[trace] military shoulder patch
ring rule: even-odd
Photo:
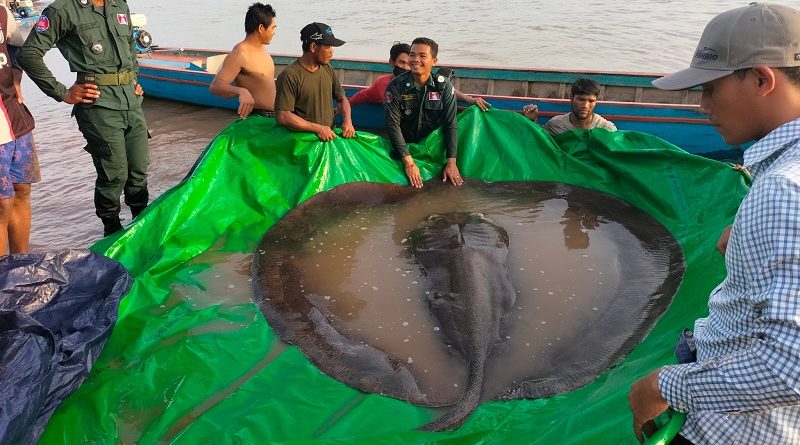
[[[44,32],[48,30],[50,26],[50,23],[48,17],[44,15],[41,15],[35,26],[36,31],[39,32]]]

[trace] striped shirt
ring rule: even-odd
[[[800,119],[783,124],[744,152],[745,164],[751,172],[753,180],[751,189],[737,211],[725,256],[727,277],[709,296],[709,317],[695,321],[694,331],[698,355],[696,363],[663,367],[659,375],[659,390],[674,410],[689,413],[681,435],[696,444],[800,444]]]

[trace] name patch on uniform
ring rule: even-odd
[[[387,91],[386,90],[384,97],[384,102],[387,104],[391,103],[393,99],[391,92]]]
[[[429,92],[428,95],[428,100],[435,101],[441,100],[441,94],[438,92]]]
[[[119,24],[126,25],[128,25],[128,19],[126,14],[117,14],[117,19]]]
[[[44,32],[48,30],[50,26],[50,23],[48,17],[42,14],[36,24],[35,28],[37,32]]]

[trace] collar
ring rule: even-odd
[[[402,74],[408,76],[408,80],[404,81],[404,85],[407,83],[411,83],[411,87],[414,87],[419,89],[423,89],[427,86],[434,86],[435,84],[433,79],[434,75],[431,73],[428,78],[427,82],[422,85],[416,84],[416,82],[411,71],[407,71],[409,72]]]
[[[797,143],[800,138],[800,118],[786,123],[773,130],[766,136],[744,151],[744,165],[752,171],[758,171],[768,166],[758,165],[763,162],[771,159],[773,160],[790,145]]]
[[[576,124],[578,121],[577,117],[574,117],[574,113],[569,111],[568,115],[568,119],[570,123],[571,124],[575,127],[579,129],[588,129],[594,122],[596,114],[593,112],[590,116],[588,122],[590,123],[585,127],[578,127]],[[573,116],[575,120],[574,122],[573,120]]]
[[[412,73],[409,71],[395,77],[393,80],[394,81],[398,82],[402,89],[407,90],[416,89],[417,85],[413,77]]]
[[[96,6],[91,0],[77,0],[80,6],[85,7],[92,6],[96,10],[101,11],[104,9],[111,7],[118,7],[117,0],[105,0],[104,5],[100,6]],[[118,0],[121,1],[126,1],[124,0]]]

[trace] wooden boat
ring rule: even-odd
[[[691,153],[718,159],[740,159],[742,149],[725,144],[705,116],[699,112],[700,90],[666,91],[653,88],[650,82],[661,75],[656,73],[568,71],[448,65],[456,71],[455,86],[462,92],[483,97],[496,108],[521,112],[522,106],[529,103],[537,103],[540,111],[539,124],[552,117],[569,111],[569,86],[576,78],[589,77],[601,84],[600,101],[595,111],[615,123],[620,130],[633,130],[656,135]],[[208,87],[228,52],[211,50],[156,47],[139,55],[140,70],[139,81],[149,96],[207,106],[236,109],[239,103],[234,99],[224,99],[211,94]],[[347,59],[336,59],[331,62],[349,96],[371,84],[375,78],[391,71],[386,61]],[[365,104],[353,108],[353,120],[357,129],[383,129],[382,105]],[[298,57],[289,55],[273,55],[277,73]]]

